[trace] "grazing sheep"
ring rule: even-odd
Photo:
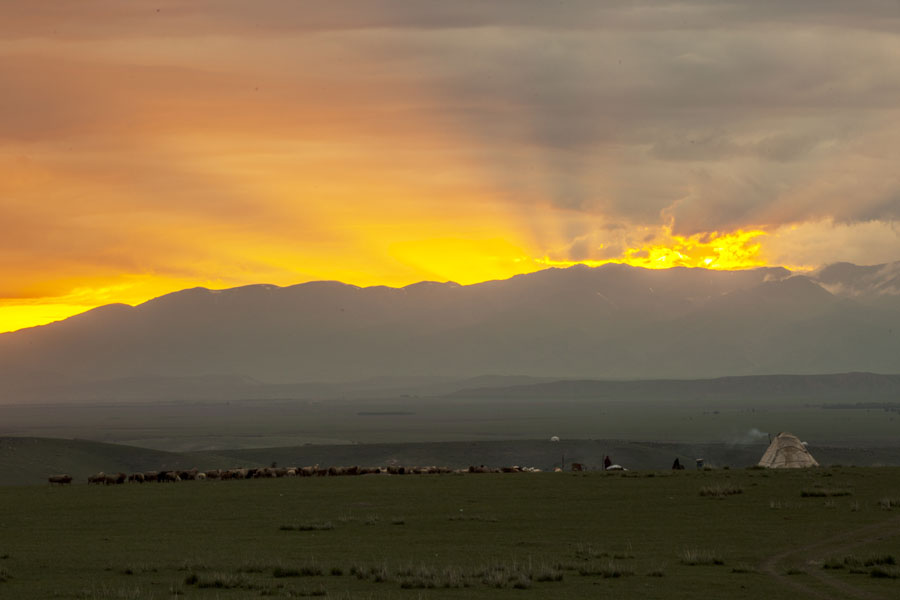
[[[236,469],[230,469],[222,472],[221,477],[222,480],[231,479],[244,479],[248,477],[248,470],[246,469],[234,468]]]
[[[145,481],[145,477],[143,473],[133,473],[128,477],[128,481],[134,483],[142,483]]]
[[[67,485],[72,483],[72,477],[67,474],[62,475],[53,475],[48,478],[49,484]]]
[[[88,477],[88,484],[101,484],[105,483],[106,477],[105,473],[102,471],[94,475]]]
[[[270,468],[266,467],[267,468],[254,469],[253,478],[272,478],[276,477],[275,469]]]
[[[163,471],[158,474],[157,479],[158,482],[177,482],[182,481],[180,477],[176,472],[172,471]]]
[[[196,478],[198,480],[206,480],[207,476],[206,473],[200,472],[201,473],[197,473]]]
[[[190,470],[180,470],[175,473],[180,477],[181,480],[195,480],[199,471],[195,468]]]

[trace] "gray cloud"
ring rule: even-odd
[[[491,27],[513,27],[549,30],[564,29],[655,31],[716,29],[727,21],[734,27],[756,27],[762,24],[798,26],[829,26],[888,31],[896,31],[900,18],[900,10],[892,0],[864,0],[850,8],[842,0],[796,0],[789,3],[767,0],[749,3],[738,0],[699,0],[678,2],[642,1],[623,3],[603,3],[592,0],[513,0],[438,2],[421,2],[417,0],[347,0],[337,3],[318,3],[314,6],[289,0],[265,0],[251,4],[238,0],[197,0],[187,3],[176,0],[136,0],[126,3],[110,0],[84,0],[77,3],[61,2],[5,2],[3,35],[24,37],[54,35],[90,38],[128,36],[148,32],[154,35],[242,34],[365,29],[445,29]]]
[[[391,0],[327,3],[212,1],[119,2],[95,0],[76,3],[10,2],[0,26],[0,74],[7,90],[0,97],[0,138],[17,143],[104,136],[178,135],[187,122],[194,132],[247,133],[280,140],[323,140],[352,131],[389,147],[414,141],[444,164],[462,156],[533,229],[535,238],[550,237],[540,211],[549,206],[563,215],[557,232],[570,259],[599,258],[629,242],[602,229],[610,222],[629,227],[670,225],[680,234],[822,222],[849,224],[900,218],[900,182],[895,172],[900,152],[900,6],[895,2],[777,1],[722,1],[598,3],[592,0],[491,2],[406,2]],[[103,50],[127,44],[140,39],[156,48],[118,55]],[[204,177],[172,168],[169,180],[202,187]],[[33,38],[46,39],[51,46],[35,50]],[[226,181],[212,186],[230,199]],[[228,200],[226,204],[247,207],[249,200]],[[222,53],[200,51],[209,42]],[[180,198],[160,188],[160,197]],[[566,226],[580,221],[588,230]]]

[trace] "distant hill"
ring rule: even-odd
[[[713,400],[721,403],[730,400],[749,400],[757,404],[776,402],[804,400],[819,404],[835,401],[849,402],[900,401],[900,375],[888,375],[869,373],[844,373],[823,375],[776,375],[729,377],[695,380],[678,380],[672,379],[624,381],[570,380],[501,387],[465,389],[449,394],[456,398],[586,398],[608,400],[650,399],[663,400]]]
[[[472,285],[425,282],[401,288],[357,287],[336,282],[314,282],[283,288],[263,284],[219,291],[197,288],[170,294],[135,307],[111,304],[51,325],[0,335],[0,402],[83,400],[101,397],[185,398],[276,393],[269,385],[306,385],[281,389],[279,397],[359,393],[365,388],[406,393],[414,389],[434,391],[433,384],[447,384],[439,394],[461,389],[457,380],[493,373],[544,378],[620,379],[674,378],[681,379],[784,373],[900,372],[900,303],[897,263],[876,266],[834,265],[808,275],[794,275],[780,267],[728,272],[697,269],[648,270],[620,265],[555,269]],[[395,387],[377,378],[394,377]]]
[[[87,477],[101,471],[108,473],[197,468],[203,469],[224,468],[249,464],[234,457],[220,457],[212,453],[202,455],[180,454],[122,445],[102,443],[93,441],[27,437],[0,437],[0,485],[25,485],[47,483],[47,477],[56,474],[70,474],[77,483],[84,483]]]

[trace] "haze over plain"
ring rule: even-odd
[[[615,262],[647,267],[693,266],[726,269],[785,266],[798,273],[842,261],[863,265],[890,263],[898,258],[900,111],[900,7],[894,2],[756,2],[607,3],[350,1],[337,4],[141,1],[92,0],[78,3],[5,3],[0,28],[0,228],[0,331],[45,323],[109,303],[137,304],[177,289],[336,280],[358,285],[405,285],[424,280],[475,283],[558,266]]]
[[[425,282],[401,288],[376,287],[362,288],[336,282],[315,282],[284,288],[261,285],[216,291],[199,288],[174,293],[135,307],[120,304],[103,307],[60,323],[0,335],[0,366],[7,397],[21,397],[24,391],[119,379],[122,398],[133,395],[125,390],[159,386],[155,378],[169,378],[171,387],[184,390],[208,378],[252,396],[265,392],[249,383],[348,382],[387,376],[399,378],[432,377],[463,378],[490,375],[585,378],[692,378],[789,373],[900,372],[900,263],[864,268],[844,263],[804,275],[793,275],[782,267],[734,271],[680,268],[655,270],[619,265],[553,269],[475,285]],[[275,396],[304,393],[289,388]]]

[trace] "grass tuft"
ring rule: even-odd
[[[879,555],[862,556],[852,555],[848,555],[841,558],[833,558],[826,560],[823,564],[823,568],[828,569],[840,569],[845,567],[850,569],[862,567],[883,566],[892,566],[897,565],[897,560],[895,556],[891,554],[883,554]]]
[[[732,568],[731,572],[739,574],[749,574],[758,573],[757,568],[753,566],[746,563],[740,563]]]
[[[310,522],[288,525],[281,525],[278,530],[285,531],[322,531],[335,529],[332,521],[324,521],[322,522]]]
[[[197,577],[196,584],[198,588],[231,589],[240,588],[253,589],[254,587],[250,581],[242,574],[238,573],[215,572],[207,575],[201,575]]]
[[[575,557],[584,560],[588,560],[600,558],[611,558],[620,560],[627,559],[632,559],[636,556],[630,551],[618,551],[612,552],[596,548],[590,544],[578,544],[575,548]]]
[[[561,582],[563,579],[563,573],[558,569],[549,565],[540,565],[532,574],[532,578],[538,582]]]
[[[699,492],[700,496],[711,497],[719,497],[719,498],[743,493],[743,489],[741,486],[730,484],[717,484],[715,485],[705,486],[701,488]]]
[[[874,578],[879,578],[900,579],[900,568],[893,566],[877,565],[870,570],[870,576]]]
[[[465,588],[471,585],[470,579],[459,568],[445,567],[441,571],[424,565],[419,565],[414,567],[412,566],[399,570],[397,574],[400,579],[400,587],[406,589]]]
[[[318,565],[314,563],[310,563],[294,567],[290,567],[280,566],[276,567],[271,571],[274,578],[297,577],[301,577],[320,576],[324,574],[323,569]]]
[[[604,578],[617,578],[635,575],[634,569],[611,559],[591,563],[579,568],[579,574],[583,576],[600,576]]]
[[[689,566],[708,565],[725,565],[724,561],[716,551],[707,549],[687,547],[680,552],[679,556],[681,563]]]
[[[849,496],[853,494],[852,490],[844,488],[812,488],[810,489],[805,489],[801,490],[801,497],[830,497]]]
[[[355,565],[351,568],[350,573],[360,580],[370,580],[376,583],[388,582],[393,580],[392,574],[388,570],[387,566],[382,564],[378,566],[368,566]]]
[[[890,510],[895,507],[900,507],[900,498],[896,497],[884,497],[879,500],[879,507],[884,510]]]

